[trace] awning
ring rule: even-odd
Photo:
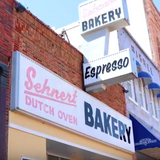
[[[160,87],[157,83],[153,82],[148,85],[148,89],[152,89],[154,94],[156,95],[160,94]]]
[[[158,93],[157,98],[160,98],[160,94],[159,95]]]
[[[145,85],[147,85],[151,83],[152,83],[152,78],[149,73],[148,73],[144,71],[140,71],[138,74],[138,78],[141,78],[143,81]]]
[[[136,59],[136,64],[138,72],[142,71],[142,69],[140,64]]]
[[[131,120],[132,120],[133,129],[134,137],[135,146],[135,150],[140,150],[152,148],[160,147],[160,140],[159,140],[147,129],[135,118],[131,115],[129,115]]]

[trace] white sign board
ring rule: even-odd
[[[132,125],[131,121],[127,118],[103,103],[89,95],[83,91],[59,77],[54,73],[50,71],[45,68],[22,54],[18,52],[14,52],[12,58],[12,78],[11,101],[11,110],[16,110],[22,112],[49,122],[82,135],[89,137],[93,139],[112,146],[126,151],[132,153],[134,152],[134,145],[133,136]]]
[[[157,68],[155,66],[153,62],[142,50],[137,44],[130,36],[127,32],[127,31],[123,29],[119,29],[118,32],[119,49],[122,50],[126,48],[130,48],[130,51],[131,49],[135,57],[136,61],[138,61],[141,66],[142,70],[148,72],[152,78],[153,82],[158,82],[160,81],[159,77],[159,73]]]
[[[137,76],[137,70],[136,65],[135,56],[131,50],[127,49],[126,49],[117,53],[108,55],[106,56],[90,62],[88,63],[84,63],[83,66],[83,70],[84,84],[86,87],[91,86],[98,84],[104,84],[108,86],[111,85],[119,83],[136,78]]]
[[[127,26],[129,23],[128,12],[127,7],[126,0],[89,0],[79,5],[79,18],[80,22],[81,34],[83,34],[96,29],[104,28],[108,28],[109,31],[117,30],[118,29]]]

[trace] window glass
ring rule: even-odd
[[[138,81],[139,97],[139,105],[144,108],[147,109],[146,106],[145,99],[145,95],[143,94],[145,94],[142,80],[140,78]]]
[[[149,103],[150,101],[151,114],[157,118],[157,114],[155,102],[154,99],[155,101],[154,96],[152,90],[149,90],[149,93],[150,97],[149,95],[150,100]]]
[[[158,98],[158,107],[159,117],[159,121],[160,119],[160,98]]]
[[[135,101],[137,102],[137,100],[135,92],[135,88],[134,81],[132,80],[128,81],[127,82],[127,90],[130,91],[126,94]]]

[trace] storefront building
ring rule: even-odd
[[[125,97],[122,86],[118,84],[110,86],[102,92],[89,94],[84,91],[82,67],[83,57],[81,53],[63,39],[31,13],[16,2],[12,0],[2,1],[0,3],[0,12],[3,13],[1,18],[0,25],[2,37],[0,41],[1,45],[0,55],[0,69],[1,73],[0,90],[1,101],[0,112],[0,123],[2,131],[0,138],[0,159],[5,160],[42,160],[65,159],[90,159],[94,160],[99,159],[106,159],[132,160],[134,152],[133,130],[131,121],[126,116],[126,110]]]
[[[126,88],[126,97],[125,97],[127,109],[127,113],[128,117],[132,120],[134,132],[134,139],[137,159],[146,159],[151,160],[160,158],[159,152],[160,138],[160,109],[159,98],[160,88],[159,71],[157,65],[159,63],[158,58],[159,53],[155,55],[156,51],[158,51],[158,38],[153,38],[153,41],[150,42],[147,23],[146,19],[146,15],[143,0],[131,1],[133,0],[127,0],[129,14],[130,24],[123,29],[119,29],[110,33],[108,49],[108,55],[112,55],[112,54],[124,49],[130,48],[135,56],[138,74],[137,78],[133,80],[125,81],[120,84]],[[78,50],[83,51],[84,43],[83,37],[80,34],[79,30],[80,24],[79,22],[75,22],[75,23],[62,28],[55,31],[60,34],[63,29],[64,39],[67,34],[69,40]],[[148,6],[147,12],[148,14],[148,19],[150,23],[152,32],[150,33],[157,32],[154,34],[155,36],[158,31],[152,27],[157,26],[157,22],[154,26],[151,20],[151,13],[153,13],[148,4],[150,2],[153,6],[153,2],[149,1],[145,1],[146,6]],[[155,42],[157,42],[157,48],[154,48]],[[139,21],[142,25],[137,25]],[[154,20],[157,17],[159,16],[154,16]],[[157,9],[154,9],[156,12],[157,14]],[[75,39],[75,34],[76,36],[76,42]],[[136,7],[136,12],[134,11]],[[150,43],[153,45],[151,47]],[[152,60],[156,60],[155,62]]]

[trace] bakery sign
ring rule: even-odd
[[[109,31],[117,30],[118,29],[127,26],[129,23],[128,12],[127,8],[127,4],[126,0],[89,0],[79,5],[79,18],[80,22],[81,34],[83,34],[92,31],[96,29],[104,28],[108,28]]]
[[[14,52],[12,58],[12,75],[11,98],[11,110],[15,112],[20,112],[27,115],[32,116],[42,121],[47,122],[53,125],[56,125],[62,128],[90,138],[105,144],[107,144],[130,153],[134,153],[133,129],[131,120],[121,114],[100,101],[96,99],[82,90],[71,84],[54,73],[32,60],[27,57],[19,52]],[[125,60],[125,66],[129,63]]]
[[[125,49],[125,50],[120,51],[117,53],[108,55],[90,62],[86,63],[83,64],[83,72],[84,82],[85,88],[100,84],[103,84],[108,86],[111,85],[119,83],[133,79],[137,77],[137,74],[136,61],[134,53],[129,49]]]

